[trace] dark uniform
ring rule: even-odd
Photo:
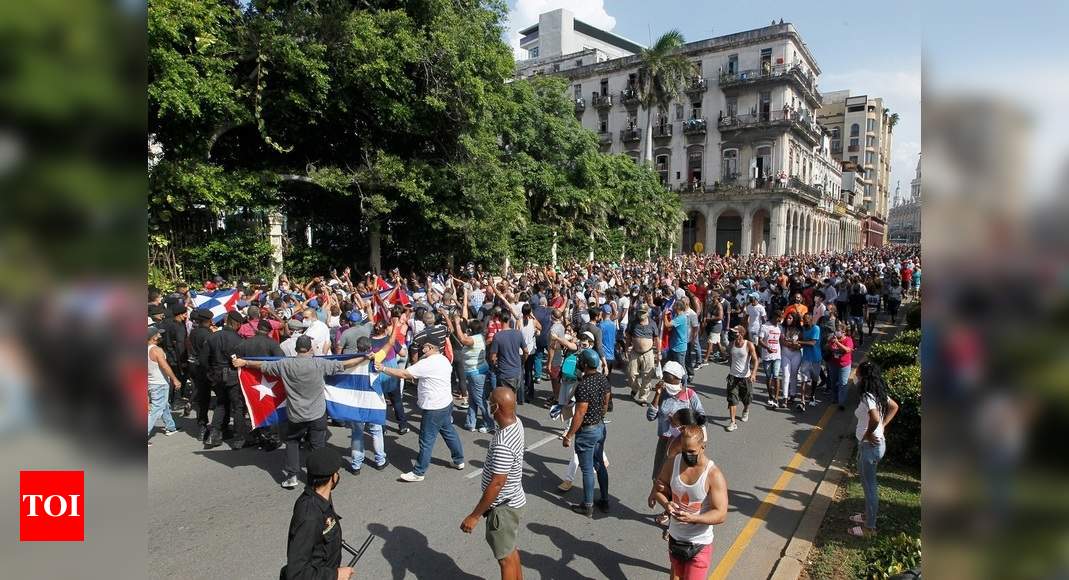
[[[216,396],[216,406],[210,426],[210,437],[209,446],[217,446],[223,440],[223,429],[227,426],[227,417],[234,417],[235,433],[234,448],[243,446],[249,428],[244,417],[245,406],[238,380],[238,371],[232,364],[232,355],[237,355],[241,349],[243,340],[232,327],[226,326],[221,330],[214,333],[207,341],[200,355],[201,365],[206,369],[207,377]],[[227,319],[235,315],[235,320],[241,320],[241,315],[231,311]]]
[[[260,330],[253,336],[242,341],[238,354],[239,358],[262,357],[284,357],[285,353],[281,349],[279,343]],[[273,431],[277,428],[277,424],[274,429],[262,428],[254,428],[250,434],[250,438],[261,442],[265,450],[273,450],[279,447],[279,436]]]
[[[338,569],[341,565],[341,556],[343,539],[339,516],[335,513],[332,501],[321,496],[309,485],[295,502],[289,528],[287,546],[287,565],[281,569],[280,580],[335,580],[338,576]],[[307,464],[309,478],[333,476],[341,465],[340,457],[330,448],[319,448],[308,455]]]
[[[189,396],[187,384],[188,372],[188,344],[186,324],[182,321],[175,320],[174,316],[183,314],[187,311],[180,305],[174,305],[171,315],[157,325],[164,333],[159,345],[164,350],[168,364],[182,385],[181,391],[170,389],[170,401],[173,407],[178,396]]]
[[[207,341],[214,334],[209,327],[200,327],[199,322],[203,319],[210,320],[212,317],[210,311],[197,309],[192,316],[196,325],[189,334],[190,357],[190,375],[193,386],[191,401],[196,410],[196,420],[204,431],[200,434],[203,441],[209,419],[208,415],[211,393],[211,387],[207,377],[207,369],[201,363],[200,354],[206,347]]]

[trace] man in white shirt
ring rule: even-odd
[[[462,471],[465,467],[464,454],[461,442],[454,429],[452,421],[453,402],[451,384],[452,364],[440,351],[437,344],[429,340],[421,342],[419,361],[405,369],[383,367],[382,371],[393,377],[417,382],[417,404],[423,411],[419,439],[420,449],[416,464],[411,471],[400,476],[400,481],[411,482],[423,481],[432,456],[433,447],[440,432],[451,453],[454,468]]]
[[[748,330],[751,342],[757,342],[759,332],[767,317],[766,310],[758,301],[758,294],[754,292],[748,295],[749,304],[747,305],[745,310],[748,318]]]
[[[329,327],[317,317],[315,309],[307,308],[303,312],[303,321],[306,327],[304,335],[309,337],[312,341],[313,345],[312,355],[327,355],[332,354],[331,350],[330,331]]]

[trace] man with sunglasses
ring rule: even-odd
[[[433,448],[439,432],[445,441],[451,453],[454,468],[462,471],[465,467],[464,454],[461,442],[454,429],[452,420],[453,402],[451,384],[452,364],[442,353],[436,341],[428,340],[419,344],[419,361],[404,369],[387,367],[381,368],[387,375],[397,378],[417,382],[417,405],[423,410],[419,439],[420,449],[416,464],[411,471],[400,476],[400,481],[411,482],[423,481],[432,456]]]

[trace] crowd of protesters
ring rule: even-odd
[[[696,371],[709,364],[727,365],[728,433],[748,421],[759,370],[764,375],[766,407],[804,413],[821,400],[846,408],[854,351],[872,336],[878,318],[897,323],[902,302],[920,295],[921,268],[918,245],[781,257],[684,255],[647,261],[564,263],[557,267],[529,264],[496,274],[470,263],[459,270],[403,274],[399,270],[355,276],[350,268],[305,280],[208,280],[197,291],[182,283],[170,294],[149,290],[149,436],[162,415],[166,435],[176,432],[171,411],[196,416],[204,446],[278,448],[279,436],[270,429],[252,429],[246,417],[234,358],[363,353],[383,368],[381,387],[401,436],[410,430],[405,406],[414,403],[422,409],[419,459],[401,481],[423,481],[437,434],[442,433],[458,470],[465,467],[463,448],[453,429],[453,408],[467,431],[495,434],[495,448],[522,452],[522,426],[516,431],[515,406],[540,405],[561,422],[561,443],[576,450],[559,489],[565,493],[581,472],[584,498],[571,509],[589,518],[595,508],[609,512],[606,432],[614,406],[613,371],[656,428],[650,506],[662,504],[673,569],[681,577],[708,571],[713,526],[725,519],[727,490],[723,474],[705,454],[706,429],[703,406],[691,387]],[[358,474],[364,465],[364,431],[371,436],[376,470],[387,465],[381,425],[353,425],[351,471]],[[193,309],[192,294],[234,287],[242,292],[233,310],[216,325],[209,311]],[[867,465],[882,457],[882,424],[868,426],[869,411],[886,413],[885,394],[863,401]],[[507,472],[484,474],[484,490],[501,475],[521,473],[503,450],[494,462]],[[498,483],[512,495],[504,502],[522,512],[522,485],[504,478]],[[518,569],[518,555],[491,543],[504,571]],[[287,460],[284,487],[297,486],[294,454]],[[867,506],[859,522],[869,532],[875,525],[875,507]],[[313,446],[322,445],[321,435],[298,433]],[[501,416],[508,417],[509,429],[502,440]],[[691,499],[686,505],[672,500],[682,493]],[[415,401],[403,396],[416,386]],[[491,395],[503,387],[509,395]]]

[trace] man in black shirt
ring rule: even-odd
[[[202,442],[207,434],[208,416],[208,408],[210,403],[211,391],[210,383],[207,378],[206,367],[202,366],[200,356],[208,340],[213,335],[211,328],[212,315],[210,311],[205,309],[196,309],[191,316],[195,325],[189,334],[190,356],[190,372],[193,388],[191,403],[196,408],[196,419],[200,427],[199,438]]]
[[[222,444],[223,430],[227,424],[226,418],[232,416],[234,419],[236,434],[231,446],[235,449],[241,449],[245,444],[245,438],[249,428],[245,418],[245,408],[243,396],[239,385],[237,369],[232,366],[231,357],[240,353],[243,341],[236,331],[244,322],[243,316],[234,310],[227,314],[224,328],[211,336],[200,354],[201,366],[205,369],[217,400],[210,427],[210,440],[204,444],[206,449],[217,447]]]
[[[596,475],[601,497],[597,504],[601,512],[609,512],[608,491],[608,473],[603,460],[606,435],[606,427],[603,421],[610,394],[609,384],[606,376],[597,370],[601,359],[593,349],[585,349],[579,353],[577,365],[583,375],[576,387],[575,396],[576,403],[569,431],[564,435],[562,443],[564,447],[569,447],[574,437],[576,450],[583,475],[583,503],[571,505],[572,512],[591,517],[593,512],[594,480]]]
[[[238,354],[239,358],[259,357],[284,357],[285,355],[280,346],[270,335],[273,327],[268,319],[259,319],[255,335],[247,339],[240,345]],[[265,451],[272,451],[280,446],[280,437],[274,432],[278,427],[268,429],[259,428],[253,429],[250,435],[251,440],[258,441]]]
[[[189,397],[187,384],[188,364],[187,332],[186,325],[187,311],[185,307],[179,304],[173,304],[168,312],[168,317],[157,325],[163,331],[163,337],[159,345],[164,351],[169,365],[182,384],[181,390],[170,389],[170,400],[172,407],[178,407],[176,400],[179,396]],[[190,407],[186,406],[184,415],[188,416]]]
[[[352,576],[353,568],[340,566],[343,539],[340,518],[333,509],[332,492],[340,480],[341,459],[332,448],[323,447],[310,452],[306,464],[309,484],[295,503],[288,533],[287,552],[287,565],[281,570],[280,580],[347,580]]]

